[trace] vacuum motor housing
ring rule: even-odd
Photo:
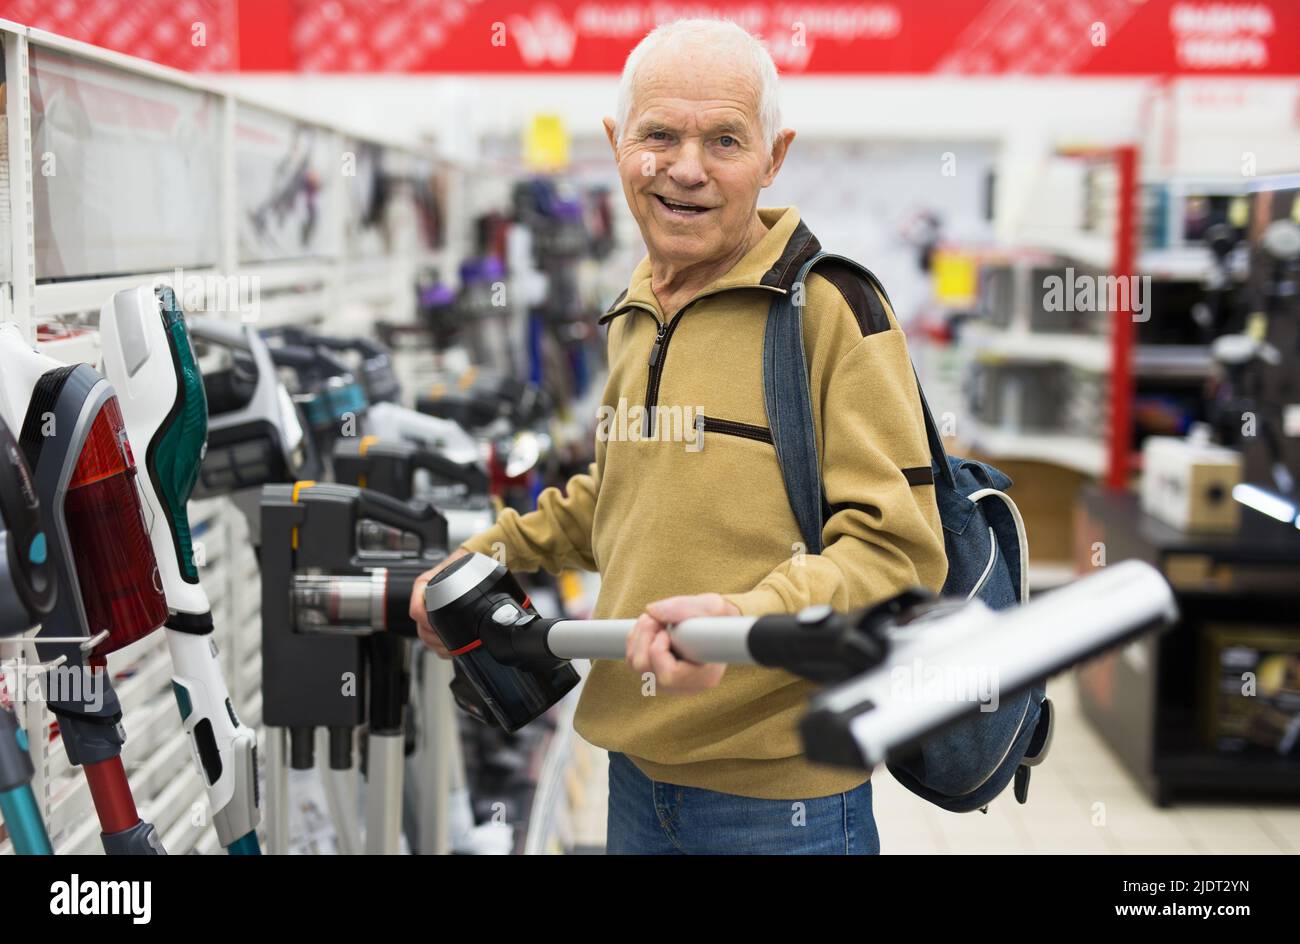
[[[453,656],[459,676],[452,689],[463,708],[484,720],[492,720],[511,733],[539,717],[579,683],[580,676],[567,661],[556,659],[553,665],[540,664],[530,659],[528,668],[502,664],[484,645],[483,630],[489,622],[501,626],[520,625],[537,620],[539,616],[521,587],[504,565],[482,554],[470,554],[457,560],[431,579],[424,594],[431,624]]]

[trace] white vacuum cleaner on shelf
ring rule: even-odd
[[[201,583],[187,510],[207,446],[208,415],[203,383],[183,315],[170,287],[145,285],[115,293],[99,314],[104,372],[117,391],[128,435],[141,457],[143,474],[136,480],[146,508],[149,531],[170,612],[164,629],[173,667],[172,684],[196,768],[206,788],[219,842],[232,854],[260,854],[256,830],[259,820],[255,732],[239,721],[219,662],[210,603]]]

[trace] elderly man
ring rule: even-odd
[[[603,404],[637,419],[598,436],[592,470],[540,495],[537,510],[522,516],[510,511],[458,551],[499,552],[513,570],[583,568],[602,574],[596,617],[638,617],[624,663],[596,662],[586,684],[574,723],[581,736],[611,752],[607,849],[612,853],[871,853],[879,851],[868,778],[862,772],[816,765],[804,758],[795,726],[813,686],[789,673],[746,666],[691,665],[675,658],[665,626],[695,616],[792,612],[812,604],[859,608],[916,585],[939,590],[947,567],[933,485],[901,471],[930,465],[921,409],[902,331],[884,300],[832,271],[795,286],[796,272],[820,246],[794,208],[758,209],[759,191],[774,182],[795,134],[779,128],[775,66],[762,44],[731,22],[686,20],[656,28],[630,54],[621,80],[617,118],[604,121],[628,203],[649,250],[623,294],[600,320],[607,326],[610,373]],[[805,291],[805,340],[813,410],[827,502],[822,554],[804,554],[768,429],[762,391],[761,352],[766,314],[775,293]],[[426,643],[445,654],[424,615],[421,580],[411,606]]]

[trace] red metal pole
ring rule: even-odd
[[[110,835],[118,833],[135,826],[140,820],[124,770],[121,757],[117,756],[104,761],[83,765],[102,832]]]
[[[1111,332],[1110,415],[1106,487],[1117,493],[1126,489],[1131,465],[1132,413],[1135,385],[1133,368],[1135,331],[1132,318],[1132,291],[1120,291],[1116,296],[1122,300],[1114,314]],[[1138,196],[1138,148],[1132,144],[1115,148],[1118,183],[1118,216],[1113,268],[1113,274],[1131,288],[1130,276],[1136,275],[1136,236]]]

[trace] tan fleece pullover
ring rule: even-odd
[[[945,558],[922,415],[903,332],[883,301],[874,317],[853,280],[819,268],[805,287],[804,334],[815,425],[826,495],[833,512],[824,525],[822,554],[805,554],[767,428],[762,388],[761,352],[768,307],[777,293],[790,292],[801,264],[821,247],[792,207],[758,211],[769,232],[733,269],[674,313],[663,313],[653,292],[648,257],[637,266],[625,295],[607,312],[609,369],[591,472],[544,491],[531,514],[505,511],[495,525],[463,546],[482,553],[504,552],[506,565],[516,570],[579,568],[598,571],[603,579],[593,615],[598,618],[636,618],[651,601],[682,594],[721,592],[747,616],[789,612],[823,602],[843,611],[866,606],[917,585],[938,592],[947,574]],[[574,723],[580,735],[600,747],[626,753],[646,775],[660,781],[761,798],[802,799],[844,792],[868,779],[864,772],[813,764],[804,757],[795,726],[816,686],[784,671],[731,665],[716,688],[697,694],[655,693],[622,662],[598,661],[586,682]]]

